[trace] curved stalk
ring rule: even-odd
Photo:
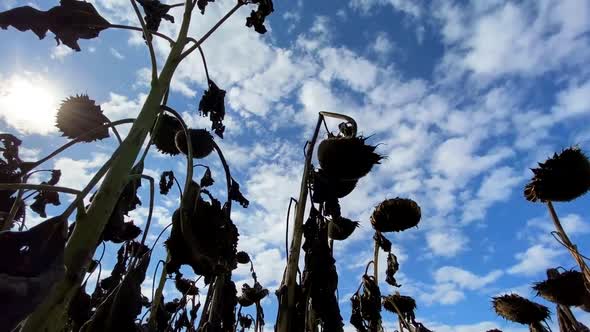
[[[140,12],[135,0],[130,0],[132,6],[139,22],[140,22],[145,40],[148,47],[152,69],[152,84],[157,81],[158,77],[157,60],[156,58],[152,40],[153,38],[151,33],[147,29],[146,24]]]
[[[153,84],[141,110],[128,135],[118,149],[119,152],[113,160],[110,169],[85,215],[80,216],[66,246],[64,260],[67,270],[66,277],[57,283],[44,301],[24,322],[21,332],[58,332],[63,328],[69,304],[81,282],[94,252],[96,244],[118,199],[126,184],[131,170],[149,130],[153,124],[159,111],[160,103],[171,81],[173,75],[180,62],[180,55],[185,44],[191,17],[190,8],[185,8],[184,16],[177,41],[172,48],[160,75],[160,79]]]
[[[80,142],[84,140],[85,138],[90,136],[103,129],[102,127],[98,127],[85,134],[76,138],[76,139],[70,141],[60,147],[51,153],[47,156],[34,163],[30,168],[31,170],[37,167],[47,161],[51,159],[57,155],[75,144]],[[135,119],[129,118],[111,122],[106,125],[109,128],[124,124],[134,123]]]
[[[8,184],[0,183],[0,190],[13,190],[22,189],[37,190],[55,192],[59,192],[71,194],[75,195],[79,195],[82,193],[78,190],[72,189],[71,188],[39,184],[30,184],[24,183]]]

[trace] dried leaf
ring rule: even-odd
[[[240,190],[240,187],[238,183],[232,178],[231,183],[230,195],[230,199],[235,201],[239,203],[242,207],[246,208],[249,206],[249,202],[243,195]]]
[[[159,185],[160,193],[160,194],[165,195],[167,195],[172,187],[174,182],[174,175],[173,171],[166,171],[161,174]]]
[[[226,127],[223,124],[223,120],[225,116],[225,107],[224,100],[226,93],[226,91],[219,88],[213,80],[208,80],[209,89],[205,91],[199,104],[199,112],[204,116],[208,116],[212,124],[211,128],[219,137],[223,139],[223,135]]]
[[[150,256],[146,255],[139,261],[138,265],[125,276],[120,286],[115,291],[115,293],[99,306],[89,323],[85,327],[84,332],[103,331],[135,331],[135,318],[141,313],[142,307],[141,285],[145,278],[146,271],[150,260]]]
[[[57,206],[61,204],[58,193],[51,191],[40,191],[39,194],[34,197],[35,201],[30,206],[31,210],[35,212],[43,218],[47,218],[46,211],[46,205],[51,204]]]
[[[84,1],[68,0],[61,0],[59,6],[56,6],[47,11],[40,11],[34,8],[27,6],[15,8],[4,12],[0,12],[0,28],[5,29],[11,26],[21,31],[31,30],[42,40],[48,31],[52,31],[55,35],[56,41],[65,45],[77,51],[81,50],[78,44],[78,39],[92,39],[98,37],[99,33],[110,25],[108,21],[101,17],[92,4]]]
[[[146,26],[147,30],[154,31],[158,31],[162,18],[174,24],[174,17],[168,14],[167,14],[171,7],[170,5],[163,4],[158,0],[136,0],[143,8],[145,15],[144,20],[145,18]]]
[[[386,280],[387,283],[392,286],[397,287],[401,287],[401,285],[397,284],[397,282],[395,278],[395,275],[399,269],[399,264],[395,255],[390,252],[389,253],[387,259]]]
[[[213,2],[216,0],[197,0],[197,6],[201,12],[201,14],[204,14],[206,6],[207,6],[208,2]]]
[[[379,232],[375,232],[373,239],[376,241],[380,248],[386,252],[390,252],[391,250],[392,245],[390,241],[381,233]]]
[[[212,178],[212,174],[208,166],[203,176],[200,181],[200,186],[204,188],[210,186],[214,184],[214,179]]]
[[[258,7],[256,11],[252,10],[250,15],[246,21],[246,27],[254,27],[255,31],[261,34],[268,32],[265,26],[264,27],[265,18],[269,15],[274,11],[273,4],[272,0],[258,0],[254,3],[258,3]]]
[[[11,331],[17,323],[34,310],[37,305],[42,302],[55,282],[62,278],[65,272],[63,260],[67,226],[66,220],[60,217],[54,217],[43,222],[24,232],[16,232],[8,231],[0,233],[0,251],[4,257],[0,262],[0,294],[2,298],[0,302],[0,331]]]

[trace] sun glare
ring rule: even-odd
[[[15,75],[4,81],[0,88],[0,118],[10,126],[15,128],[24,133],[33,134],[31,133],[46,134],[55,130],[55,116],[59,102],[59,95],[54,84],[39,75],[29,74]]]

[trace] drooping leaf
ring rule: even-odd
[[[255,31],[261,34],[268,32],[264,24],[266,17],[270,15],[274,11],[273,4],[272,0],[258,0],[252,2],[258,3],[258,7],[256,11],[252,10],[250,15],[246,21],[246,27],[254,27]]]
[[[214,184],[214,179],[212,178],[212,174],[208,166],[203,176],[200,181],[200,186],[204,188],[210,186]]]
[[[160,194],[165,195],[167,195],[172,187],[174,182],[174,175],[173,171],[166,171],[161,174],[159,185],[160,193]]]
[[[208,116],[212,124],[211,128],[216,134],[218,136],[223,139],[223,135],[226,127],[223,124],[223,120],[225,116],[225,107],[224,100],[226,93],[226,91],[219,88],[213,80],[208,80],[209,89],[205,91],[199,104],[199,112],[204,116]]]
[[[0,12],[0,28],[5,29],[11,26],[21,31],[31,30],[42,40],[46,35],[47,31],[54,32],[57,43],[62,43],[72,49],[79,51],[81,50],[77,40],[82,39],[92,39],[97,37],[101,31],[109,27],[110,23],[99,14],[91,3],[85,1],[69,0],[61,0],[59,6],[56,6],[47,11],[41,11],[29,6],[18,7],[4,12]]]
[[[61,131],[63,136],[73,139],[83,136],[83,142],[91,142],[95,140],[101,140],[109,137],[108,127],[105,125],[110,121],[102,112],[100,105],[96,105],[94,100],[90,99],[88,95],[79,95],[70,97],[63,101],[57,113],[56,120],[56,127]]]
[[[206,6],[207,6],[208,2],[213,2],[216,0],[197,0],[197,6],[201,12],[201,14],[204,14]]]
[[[0,306],[0,331],[11,331],[17,323],[34,310],[37,305],[42,302],[55,282],[62,278],[65,272],[63,257],[66,238],[67,223],[62,217],[54,217],[43,222],[24,232],[16,232],[8,231],[0,233],[0,251],[3,257],[0,261]]]
[[[105,331],[135,331],[135,319],[141,313],[142,307],[141,285],[145,278],[146,271],[150,260],[150,255],[145,255],[139,262],[136,267],[127,273],[121,283],[121,286],[116,289],[114,294],[108,297],[97,309],[91,320],[83,330],[84,332]]]
[[[173,224],[170,236],[165,243],[171,258],[166,266],[168,273],[177,272],[181,265],[190,265],[195,273],[205,277],[205,283],[209,283],[219,273],[230,271],[236,268],[237,264],[236,257],[237,250],[238,232],[232,221],[228,218],[219,201],[212,198],[210,203],[201,197],[196,197],[193,205],[189,207],[185,205],[183,212],[178,208],[174,213],[172,219]],[[198,188],[197,184],[193,182],[193,187]],[[190,194],[185,193],[185,200]],[[186,200],[186,202],[193,202],[193,200]],[[181,212],[184,214],[181,219]],[[185,225],[182,224],[184,218]]]
[[[43,218],[47,218],[46,211],[46,205],[51,204],[57,206],[61,204],[58,193],[50,191],[40,191],[39,194],[34,197],[35,201],[30,206],[31,210],[32,210],[38,214]]]
[[[401,285],[397,284],[397,282],[395,278],[395,275],[399,269],[399,264],[396,256],[390,252],[388,255],[387,259],[386,278],[386,282],[390,285],[396,287],[401,287]]]
[[[166,4],[162,4],[159,0],[136,0],[143,8],[145,15],[146,28],[151,31],[158,31],[162,18],[174,24],[174,17],[168,14],[169,9],[170,10],[171,6]]]
[[[380,248],[386,252],[390,252],[391,250],[392,245],[390,241],[381,233],[376,231],[373,237],[373,238],[377,243]]]
[[[243,195],[240,190],[240,187],[238,183],[233,179],[231,181],[230,198],[235,201],[239,203],[242,207],[246,208],[249,206],[249,202]]]

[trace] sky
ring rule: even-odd
[[[366,263],[372,259],[372,229],[368,220],[375,206],[386,198],[410,197],[421,205],[422,219],[418,227],[402,233],[387,234],[400,261],[399,292],[417,299],[417,319],[434,331],[475,332],[495,328],[513,332],[526,331],[526,327],[500,319],[493,311],[490,298],[510,291],[555,308],[535,295],[529,285],[544,278],[547,267],[575,268],[575,260],[551,237],[552,226],[545,205],[525,201],[522,191],[537,163],[574,144],[590,153],[590,75],[590,2],[583,0],[461,1],[389,0],[275,1],[275,11],[267,20],[268,33],[260,35],[243,25],[252,8],[242,8],[202,45],[211,77],[226,92],[226,135],[220,143],[235,178],[252,204],[246,210],[236,205],[231,216],[240,230],[239,248],[251,254],[259,279],[272,293],[263,303],[269,330],[274,324],[277,302],[273,294],[281,280],[285,262],[285,220],[290,197],[297,197],[304,161],[303,148],[312,133],[319,111],[339,112],[356,118],[360,132],[387,158],[359,183],[355,191],[341,201],[343,215],[362,224],[349,239],[335,244],[339,281],[338,296],[345,323],[350,317],[349,298],[359,285]],[[111,120],[136,117],[149,90],[150,68],[148,52],[139,33],[119,30],[104,30],[97,39],[81,42],[81,53],[57,45],[50,32],[41,42],[32,32],[0,30],[0,130],[23,138],[22,159],[37,160],[66,142],[53,126],[57,106],[68,96],[85,93],[95,100]],[[206,83],[201,57],[195,52],[177,69],[168,104],[180,112],[192,128],[209,128],[210,123],[196,112]],[[114,150],[117,142],[113,139],[75,146],[46,165],[63,171],[60,185],[81,189]],[[566,230],[582,252],[590,252],[589,194],[573,202],[554,204]],[[112,23],[139,26],[128,0],[94,0],[97,10]],[[205,16],[195,12],[189,34],[198,39],[234,5],[232,1],[218,0],[207,7]],[[149,244],[170,221],[177,204],[177,191],[167,196],[156,195],[153,227],[148,238]],[[172,169],[181,179],[185,165],[182,157],[168,157],[151,150],[145,172],[158,180],[161,172]],[[224,198],[224,185],[219,160],[212,155],[202,161],[211,166],[216,183],[212,192]],[[178,33],[181,11],[173,8],[176,24],[163,21],[159,31],[173,37]],[[155,45],[159,65],[163,63],[170,47],[159,39]],[[233,273],[239,289],[243,282],[251,282],[247,268],[241,267]],[[145,204],[129,216],[139,225],[145,222],[148,208]],[[25,3],[47,11],[58,1],[37,0]],[[384,311],[385,330],[394,331],[397,318]],[[156,258],[141,289],[149,296]],[[112,264],[116,246],[108,246],[104,274]],[[20,5],[25,1],[10,0],[0,3],[0,11]],[[580,321],[590,326],[590,314],[575,311]],[[166,257],[161,241],[155,252],[159,260]],[[381,283],[383,295],[398,290]],[[170,300],[176,292],[168,285],[164,293]],[[148,193],[143,186],[142,201],[148,202]],[[31,213],[30,224],[41,221]],[[336,131],[338,122],[327,122]]]

